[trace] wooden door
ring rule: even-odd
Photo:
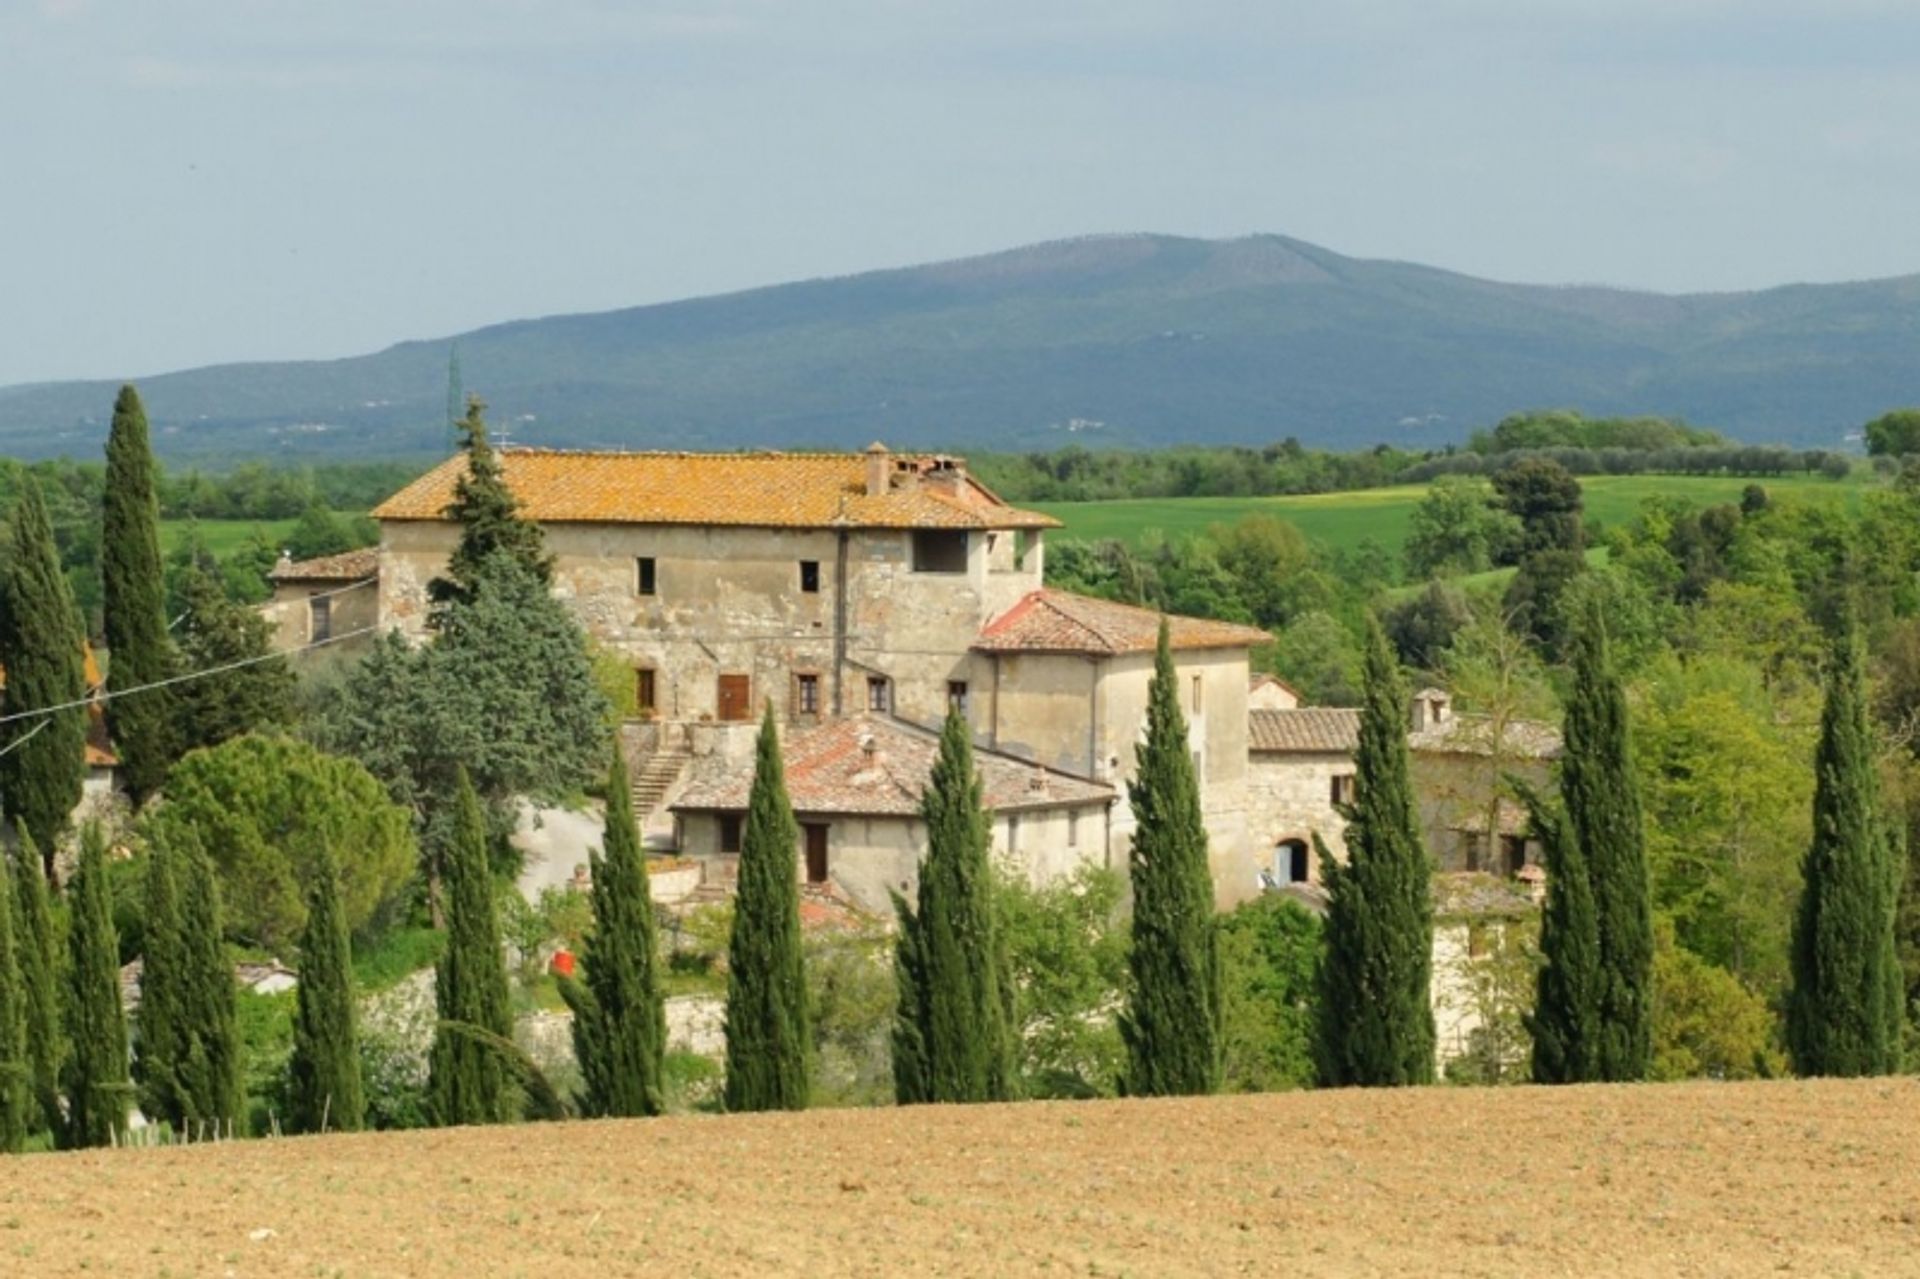
[[[751,718],[750,679],[746,674],[721,674],[718,678],[718,718],[723,721],[743,721]]]
[[[822,884],[828,881],[828,843],[829,825],[810,823],[803,825],[807,881],[812,884]]]

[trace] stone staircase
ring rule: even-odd
[[[646,756],[633,771],[630,794],[636,820],[643,823],[660,808],[682,776],[691,757],[688,753],[680,751],[656,751]]]

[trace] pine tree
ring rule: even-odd
[[[1407,694],[1389,644],[1377,622],[1370,618],[1363,672],[1363,700],[1353,799],[1346,834],[1348,864],[1341,866],[1320,847],[1329,897],[1319,982],[1320,1066],[1323,1081],[1330,1086],[1390,1086],[1431,1083],[1434,1076],[1435,1032],[1430,1001],[1432,935],[1431,864],[1419,834],[1408,771],[1406,736]]]
[[[0,539],[0,669],[6,677],[0,710],[10,722],[0,725],[0,808],[43,851],[43,875],[51,878],[56,842],[81,798],[85,771],[86,711],[77,704],[85,695],[82,628],[59,559],[50,518],[38,486],[27,476],[7,520],[6,536]],[[24,720],[15,716],[56,706],[69,708]]]
[[[173,654],[168,635],[164,603],[164,578],[158,539],[158,506],[146,415],[136,389],[123,385],[115,404],[106,452],[101,563],[105,638],[108,646],[108,723],[121,759],[120,778],[136,805],[158,789],[173,758],[171,691],[163,688],[123,697],[126,690],[154,683],[173,673]]]
[[[1597,1041],[1592,1048],[1593,1078],[1614,1082],[1644,1079],[1651,1065],[1651,1013],[1652,927],[1639,791],[1631,763],[1625,694],[1610,660],[1602,598],[1591,592],[1585,601],[1581,623],[1571,641],[1572,686],[1566,710],[1560,784],[1567,817],[1567,834],[1580,850],[1590,878],[1598,944]]]
[[[184,924],[179,901],[180,885],[172,849],[165,840],[155,841],[146,858],[140,1005],[137,1010],[134,1073],[140,1087],[140,1104],[148,1119],[169,1122],[176,1134],[189,1132],[182,1071],[188,1052],[190,1033],[185,1005],[188,1000]]]
[[[182,1005],[188,1036],[181,1072],[187,1110],[184,1118],[196,1131],[232,1133],[244,1112],[235,979],[226,944],[221,894],[215,866],[196,835],[189,830],[180,834],[175,869],[181,890],[186,998]]]
[[[105,862],[104,837],[98,825],[90,822],[82,831],[78,868],[70,889],[71,913],[65,1015],[68,1050],[64,1080],[67,1105],[65,1144],[73,1148],[109,1145],[126,1127],[132,1088],[128,1075],[128,1040],[120,996],[118,953]]]
[[[725,1104],[733,1112],[805,1108],[809,1098],[811,1031],[798,913],[797,826],[788,800],[772,706],[767,707],[756,747],[756,766],[742,838],[734,921],[729,946]]]
[[[439,1123],[446,1125],[497,1123],[512,1118],[518,1085],[502,1055],[484,1037],[510,1040],[512,1031],[509,997],[488,858],[485,820],[464,768],[457,776],[453,832],[446,851],[443,882],[449,938],[436,972],[436,997],[439,1022],[431,1049],[429,1094]]]
[[[928,829],[928,852],[920,873],[917,912],[910,914],[898,903],[901,928],[896,948],[896,983],[901,996],[896,1015],[896,1094],[901,1103],[1005,1101],[1011,1085],[1012,1044],[1002,996],[998,936],[992,896],[989,819],[983,808],[967,722],[957,709],[949,711],[928,785],[920,800],[920,814]]]
[[[348,933],[339,898],[338,869],[330,849],[324,849],[311,867],[307,919],[301,943],[288,1100],[290,1125],[296,1132],[357,1131],[363,1126],[365,1104],[358,1055],[354,996]]]
[[[535,574],[543,588],[551,583],[552,561],[545,548],[541,526],[520,517],[518,502],[506,482],[502,462],[490,444],[484,419],[484,403],[477,397],[468,398],[466,416],[458,423],[468,467],[456,483],[454,499],[445,513],[461,526],[461,538],[449,558],[446,576],[430,583],[430,591],[436,602],[470,601],[478,588],[482,568],[495,554],[504,554]]]
[[[1886,1075],[1900,1069],[1904,990],[1893,936],[1899,870],[1896,841],[1881,812],[1859,649],[1849,621],[1843,622],[1828,663],[1825,702],[1817,751],[1812,844],[1803,863],[1803,888],[1793,934],[1786,1032],[1795,1069],[1806,1076]]]
[[[1222,983],[1207,837],[1171,649],[1169,625],[1163,617],[1159,629],[1145,740],[1137,749],[1136,777],[1127,787],[1135,826],[1129,858],[1134,900],[1129,1004],[1119,1024],[1128,1051],[1127,1092],[1135,1096],[1206,1094],[1218,1090],[1222,1071]]]
[[[64,1058],[64,1034],[59,996],[60,941],[48,898],[47,882],[32,836],[23,831],[13,875],[16,951],[22,980],[27,1052],[37,1113],[33,1117],[34,1130],[58,1133],[62,1122],[59,1096]]]
[[[603,851],[591,857],[593,929],[583,948],[584,988],[591,998],[575,1002],[576,1051],[586,1082],[585,1109],[596,1115],[641,1116],[661,1113],[666,1031],[658,968],[658,945],[649,883],[636,822],[628,798],[629,780],[625,763],[617,744],[607,784],[607,824]]]
[[[23,1148],[34,1110],[32,1065],[27,1044],[26,993],[18,960],[11,874],[5,857],[0,855],[0,1151],[17,1152]],[[32,867],[29,873],[38,875],[38,867]]]
[[[1590,872],[1580,845],[1569,833],[1564,814],[1549,807],[1546,801],[1529,791],[1522,791],[1533,828],[1542,845],[1548,877],[1539,946],[1543,963],[1537,973],[1535,1008],[1526,1021],[1532,1038],[1531,1072],[1535,1083],[1575,1083],[1597,1078],[1594,1056],[1598,1043],[1599,940]]]

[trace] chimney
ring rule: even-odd
[[[956,457],[942,455],[934,457],[922,474],[922,481],[950,495],[959,493],[964,471],[964,460]]]
[[[1438,688],[1426,688],[1415,694],[1412,705],[1411,720],[1411,730],[1417,732],[1437,727],[1451,719],[1450,695]]]
[[[866,463],[865,472],[865,491],[870,497],[887,493],[889,485],[890,456],[885,445],[876,440],[865,452]]]

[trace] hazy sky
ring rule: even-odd
[[[968,254],[1087,232],[1145,230],[1212,236],[1278,230],[1354,255],[1412,259],[1496,278],[1715,289],[1920,272],[1920,4],[1733,0],[1542,0],[1160,3],[1155,0],[691,0],[681,5],[599,0],[0,0],[0,382],[146,374],[217,361],[346,355],[516,317],[607,308]]]

